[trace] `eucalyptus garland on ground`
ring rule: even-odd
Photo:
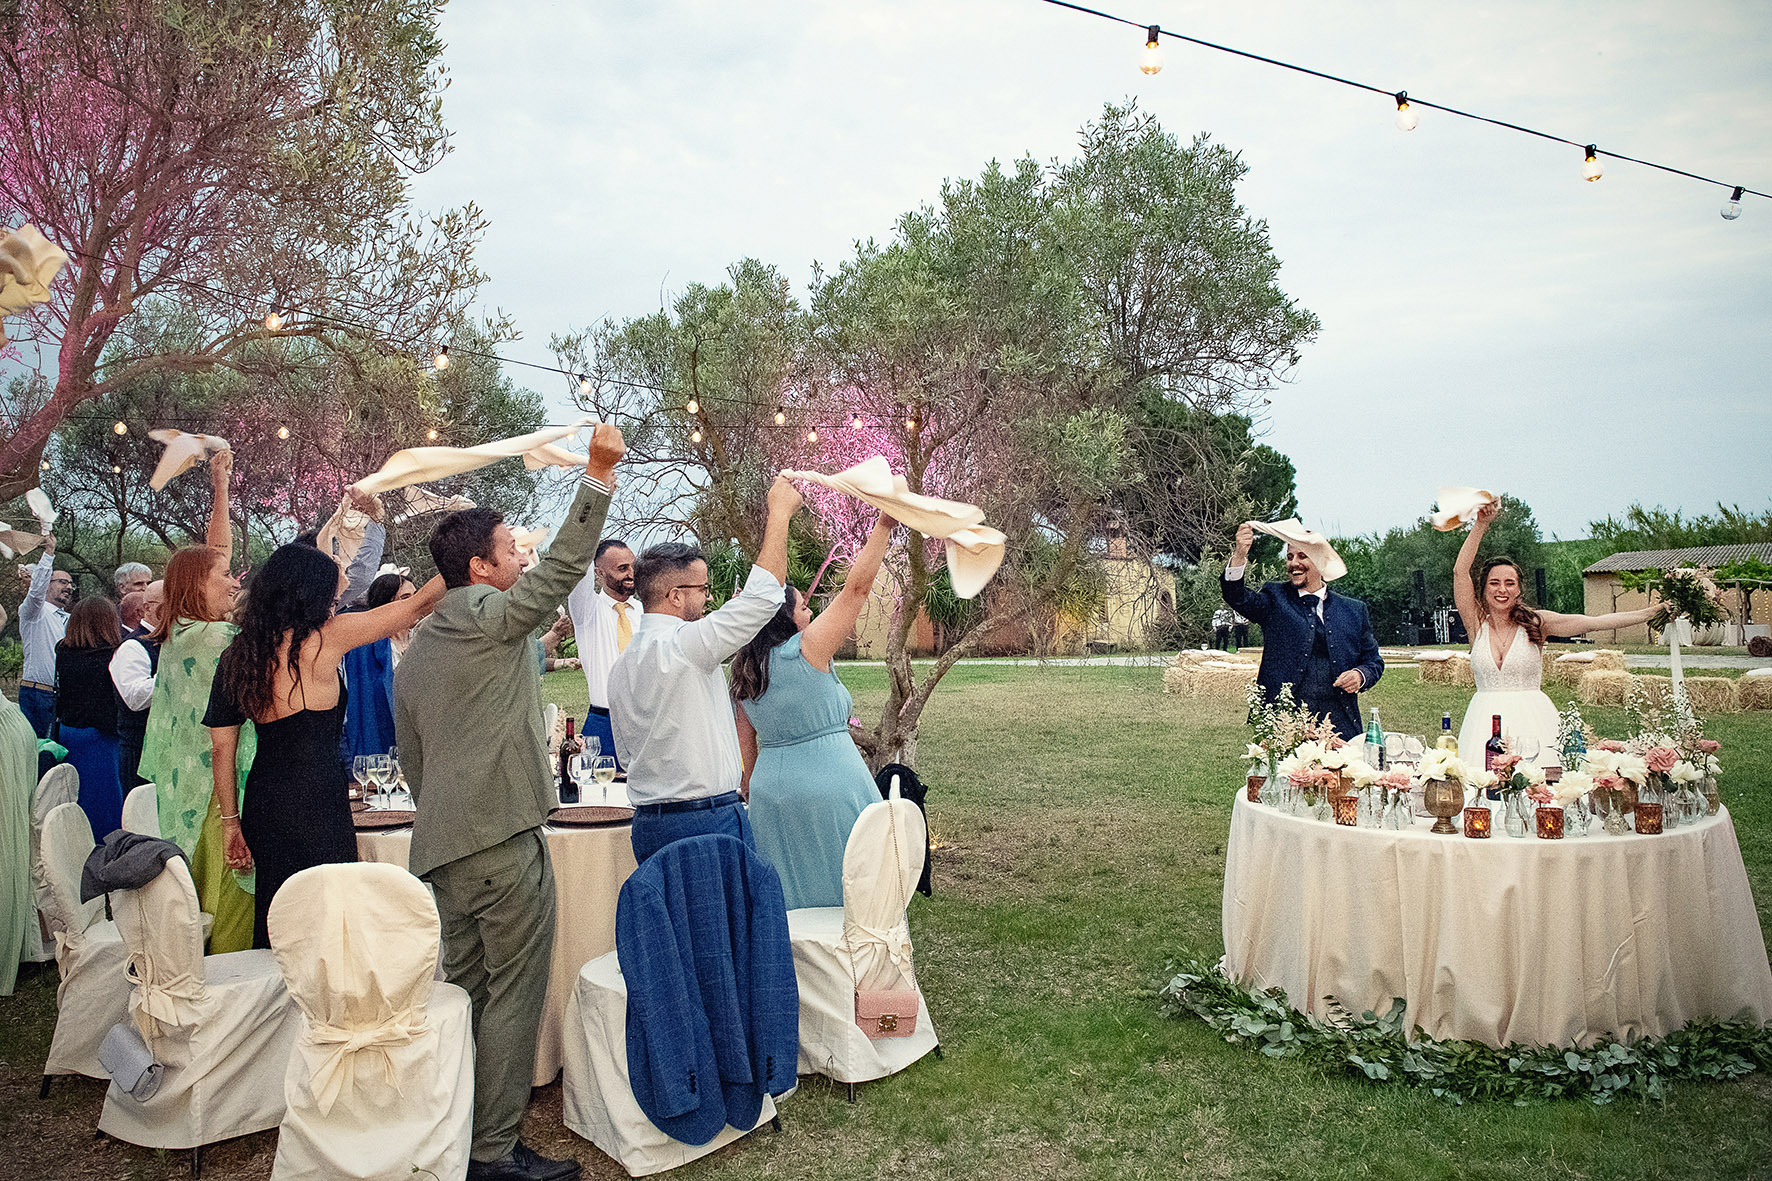
[[[1298,1058],[1379,1082],[1429,1088],[1434,1095],[1460,1104],[1467,1100],[1527,1101],[1581,1097],[1602,1105],[1621,1097],[1663,1100],[1672,1082],[1725,1081],[1772,1067],[1772,1028],[1743,1021],[1694,1023],[1661,1039],[1642,1039],[1630,1044],[1607,1040],[1586,1049],[1512,1045],[1498,1049],[1472,1041],[1440,1041],[1418,1031],[1415,1041],[1406,1039],[1404,1000],[1396,998],[1383,1016],[1369,1010],[1357,1017],[1338,1007],[1337,1019],[1326,1021],[1292,1009],[1281,991],[1251,992],[1226,979],[1215,967],[1193,958],[1159,992],[1165,1015],[1196,1015],[1232,1043],[1246,1043],[1273,1058]]]

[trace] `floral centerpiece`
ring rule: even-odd
[[[1247,690],[1248,718],[1254,740],[1246,745],[1245,757],[1250,763],[1250,780],[1261,778],[1273,783],[1285,774],[1279,765],[1306,743],[1316,741],[1322,734],[1337,747],[1341,744],[1326,719],[1317,717],[1296,701],[1291,684],[1284,684],[1274,702],[1267,701],[1259,684],[1250,683]]]

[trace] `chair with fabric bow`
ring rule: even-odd
[[[42,939],[41,949],[29,958],[36,962],[45,962],[55,959],[56,948],[49,924],[50,901],[48,884],[39,874],[41,836],[43,823],[53,809],[65,803],[78,803],[79,773],[71,764],[57,764],[42,775],[32,793],[30,811],[30,865]]]
[[[53,1075],[75,1074],[104,1079],[109,1078],[97,1055],[107,1030],[126,1017],[130,986],[126,972],[129,954],[116,923],[105,917],[103,897],[80,902],[80,873],[95,845],[87,816],[75,802],[55,806],[44,819],[34,875],[47,886],[47,916],[55,947],[59,977],[56,1024],[43,1074],[40,1097],[47,1097]]]
[[[280,888],[268,912],[271,947],[302,1018],[284,1083],[287,1106],[280,1128],[272,1179],[304,1177],[377,1178],[426,1173],[445,1179],[465,1175],[471,1143],[474,1087],[471,1007],[464,989],[435,980],[441,927],[434,901],[423,883],[398,866],[378,863],[320,865],[297,873]]]
[[[271,951],[253,950],[204,956],[202,917],[189,867],[182,857],[175,857],[143,888],[111,892],[111,910],[129,952],[129,1016],[164,1072],[157,1093],[139,1101],[113,1082],[107,1092],[98,1126],[101,1132],[142,1147],[192,1151],[192,1173],[200,1174],[203,1145],[275,1127],[285,1114],[284,1076],[300,1020]]]
[[[122,828],[128,831],[154,837],[162,836],[158,821],[157,798],[157,789],[153,783],[135,786],[126,796],[122,813]]]
[[[901,1071],[933,1050],[940,1057],[938,1038],[912,967],[912,944],[905,910],[921,868],[926,835],[922,812],[893,787],[890,798],[866,807],[853,826],[845,848],[843,871],[843,907],[794,908],[787,916],[799,993],[799,1072],[820,1074],[846,1085],[853,1101],[855,1085]],[[875,1028],[873,1038],[859,1026],[858,998],[875,991],[916,993],[915,1027],[908,1036],[879,1036],[896,1030]],[[895,1025],[903,1016],[874,1014],[875,1021]]]
[[[780,881],[776,871],[739,840],[726,836],[699,836],[670,843],[642,864],[622,887],[617,910],[617,950],[586,963],[567,1002],[563,1051],[564,1123],[637,1177],[685,1165],[775,1120],[776,1102],[794,1089],[796,999]]]

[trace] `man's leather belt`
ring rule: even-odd
[[[28,680],[21,680],[19,683],[21,688],[29,688],[52,693],[56,692],[56,687],[52,684],[46,684]]]
[[[677,800],[646,804],[636,806],[636,812],[656,815],[704,810],[741,802],[740,793],[732,791],[713,796],[686,800]]]

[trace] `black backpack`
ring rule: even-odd
[[[916,889],[927,897],[932,897],[931,856],[932,847],[928,834],[926,799],[926,788],[917,775],[910,767],[897,763],[891,763],[882,767],[875,776],[876,786],[883,800],[890,797],[892,777],[898,776],[900,793],[903,798],[912,801],[924,815],[926,831],[926,844],[923,864]]]

